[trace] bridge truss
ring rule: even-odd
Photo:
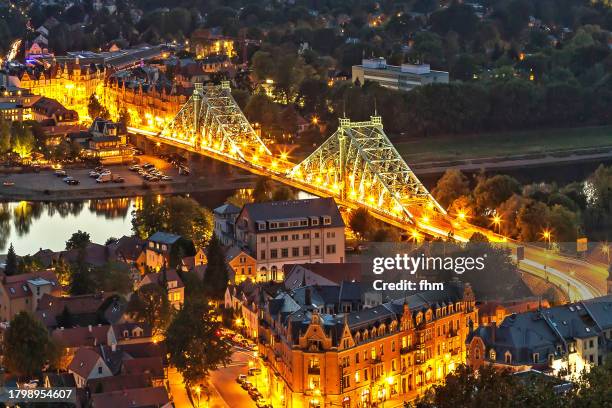
[[[315,195],[333,197],[341,204],[351,208],[366,207],[379,219],[401,228],[423,231],[436,236],[449,237],[465,241],[470,236],[464,227],[461,233],[457,232],[459,225],[448,217],[445,210],[440,206],[403,159],[385,134],[381,118],[377,115],[364,122],[352,122],[348,119],[343,118],[337,131],[317,149],[299,164],[290,162],[284,154],[275,155],[268,148],[254,130],[231,95],[231,90],[227,81],[218,86],[203,86],[197,83],[192,96],[168,125],[157,133],[142,130],[147,137],[211,157],[273,179]]]

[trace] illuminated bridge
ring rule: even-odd
[[[501,237],[488,231],[451,219],[419,180],[386,136],[380,116],[372,116],[370,121],[355,122],[341,118],[339,127],[333,135],[301,163],[290,163],[286,154],[273,154],[256,133],[232,97],[228,81],[216,86],[205,86],[197,83],[193,94],[171,122],[158,132],[129,128],[133,132],[143,134],[151,139],[205,155],[319,196],[332,196],[340,204],[350,208],[367,207],[373,215],[387,223],[410,231],[416,238],[420,232],[435,236],[465,241],[476,231],[481,231],[495,241],[501,241]]]
[[[423,234],[465,242],[476,232],[484,233],[491,242],[505,242],[511,249],[519,245],[489,230],[472,225],[457,217],[451,217],[432,196],[397,151],[385,134],[381,119],[378,115],[365,122],[353,122],[346,118],[339,119],[339,127],[333,135],[300,163],[291,163],[285,153],[273,154],[257,134],[232,97],[229,82],[214,86],[196,84],[194,93],[174,118],[162,130],[129,128],[131,132],[143,135],[150,139],[210,157],[318,196],[333,197],[339,204],[354,209],[364,206],[378,219],[407,231],[416,240]],[[520,265],[523,270],[551,281],[568,293],[573,300],[593,297],[602,293],[599,275],[605,273],[605,269],[549,253],[538,247],[526,246],[526,260]]]

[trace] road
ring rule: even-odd
[[[209,408],[232,408],[236,407],[245,408],[256,408],[256,405],[245,390],[235,381],[238,375],[247,373],[249,360],[254,361],[253,353],[239,350],[236,350],[232,356],[232,361],[227,367],[223,367],[211,373],[210,380],[213,387],[219,397],[211,397]],[[254,383],[250,377],[250,381]]]

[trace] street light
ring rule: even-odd
[[[603,245],[601,248],[602,253],[607,256],[607,263],[610,264],[610,245],[606,240],[603,244]]]
[[[498,233],[500,233],[500,225],[502,221],[502,217],[496,214],[492,218],[492,224],[496,227],[498,228]]]
[[[548,229],[544,229],[542,233],[542,236],[547,244],[547,250],[551,242],[552,236],[552,234],[550,230]]]
[[[201,388],[199,385],[195,387],[194,390],[196,392],[197,398],[197,407],[199,408],[200,406],[200,400]]]

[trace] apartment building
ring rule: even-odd
[[[344,232],[345,224],[333,198],[310,199],[246,204],[235,218],[232,243],[246,252],[256,261],[257,281],[283,281],[283,266],[288,264],[317,263],[343,263],[345,259],[345,241]],[[221,211],[215,211],[215,225],[228,225],[218,214]]]
[[[0,321],[9,321],[21,311],[26,311],[32,313],[36,311],[40,299],[45,295],[61,296],[62,290],[53,271],[48,270],[46,271],[36,272],[2,277],[0,289]]]
[[[260,354],[264,362],[262,371],[265,395],[271,399],[273,406],[292,408],[322,408],[331,407],[354,408],[378,406],[384,403],[394,406],[415,398],[431,386],[443,380],[446,374],[465,361],[465,339],[477,320],[474,296],[470,286],[450,281],[442,291],[424,292],[366,309],[328,313],[317,298],[295,296],[290,292],[283,292],[267,302],[263,310],[260,328]]]
[[[612,349],[612,294],[602,297],[550,308],[509,315],[498,325],[481,326],[469,336],[467,345],[468,349],[467,363],[475,369],[487,364],[516,371],[523,371],[533,369],[572,379],[577,376],[584,370],[588,370],[590,366],[602,364],[605,357]]]

